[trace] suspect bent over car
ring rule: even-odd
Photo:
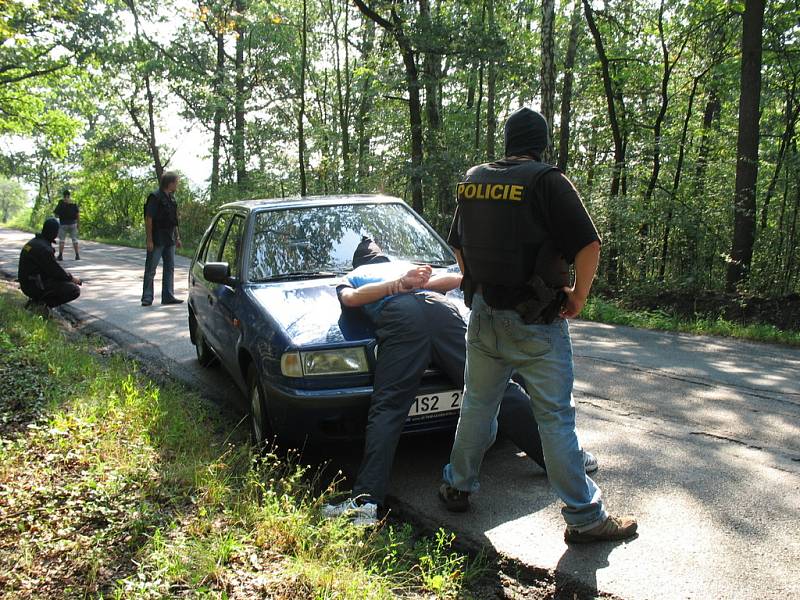
[[[392,260],[431,265],[436,270],[457,269],[455,257],[441,238],[401,200],[375,195],[350,195],[236,202],[222,206],[205,235],[191,265],[189,277],[189,328],[199,362],[206,366],[219,360],[245,395],[254,443],[262,444],[274,434],[289,441],[330,441],[363,437],[370,403],[377,350],[373,325],[360,311],[342,310],[335,288],[351,267],[352,252],[365,234],[375,240]],[[425,374],[403,431],[428,431],[455,427],[462,392],[440,371],[432,366]],[[453,300],[466,312],[459,297]]]

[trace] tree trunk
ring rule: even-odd
[[[307,183],[305,161],[305,135],[304,130],[305,108],[306,77],[307,63],[307,0],[303,0],[302,28],[301,29],[301,57],[300,74],[299,97],[299,107],[297,129],[298,127],[298,154],[301,196],[306,196],[308,192],[307,187]]]
[[[217,51],[215,77],[215,99],[216,105],[214,110],[213,123],[212,164],[210,187],[210,195],[212,202],[216,202],[218,194],[220,179],[220,156],[222,140],[222,123],[224,115],[224,109],[221,95],[224,84],[225,51],[224,46],[224,37],[221,33],[217,33],[215,38]]]
[[[147,141],[148,150],[152,158],[156,180],[160,182],[165,166],[161,159],[159,147],[156,140],[155,113],[155,102],[150,73],[146,65],[142,75],[144,80],[147,105],[147,114],[148,118],[147,127],[143,125],[138,117],[138,110],[135,106],[135,97],[130,100],[129,112],[137,128]],[[139,16],[135,0],[126,0],[126,4],[131,11],[134,21],[134,31],[138,54],[142,54],[143,43],[141,37]]]
[[[608,281],[610,285],[615,286],[618,282],[618,277],[620,269],[620,256],[617,238],[616,207],[616,201],[620,194],[625,166],[625,155],[626,145],[617,115],[616,98],[620,93],[615,89],[610,72],[610,64],[601,35],[597,26],[589,0],[582,0],[587,23],[593,38],[601,69],[603,83],[614,147],[614,164],[609,194],[611,205],[608,222],[610,241],[609,245]]]
[[[759,135],[763,23],[765,6],[764,0],[746,0],[743,21],[742,44],[741,81],[734,208],[733,236],[726,280],[726,291],[733,292],[748,280],[751,265],[755,234],[756,186],[758,170],[758,155]]]
[[[442,123],[439,98],[440,83],[442,78],[441,71],[441,52],[438,52],[438,40],[434,40],[434,30],[428,0],[419,0],[420,14],[420,21],[422,28],[422,32],[429,44],[436,44],[432,51],[425,51],[423,67],[425,91],[425,104],[428,126],[427,138],[428,142],[427,152],[429,167],[433,169],[436,191],[436,213],[435,225],[439,224],[440,220],[452,212],[452,194],[447,169],[444,163],[442,140]]]
[[[233,143],[233,150],[237,187],[240,194],[244,194],[247,184],[247,173],[245,144],[246,126],[245,115],[246,87],[247,83],[245,75],[244,54],[247,33],[244,19],[245,9],[245,0],[236,0],[236,9],[239,14],[236,26],[237,35],[235,49],[235,66],[234,126]]]
[[[576,0],[571,19],[569,38],[564,68],[564,80],[561,97],[559,140],[557,167],[566,173],[568,168],[569,156],[571,109],[574,80],[574,68],[581,28],[580,27],[582,14],[580,0]]]
[[[487,116],[486,156],[489,161],[495,159],[495,150],[496,118],[495,109],[496,81],[497,77],[495,59],[491,56],[488,63],[487,100]],[[486,0],[488,23],[491,39],[494,40],[497,34],[495,19],[495,9],[494,0]]]
[[[422,111],[420,93],[420,84],[414,49],[409,38],[404,32],[402,19],[395,10],[391,8],[391,20],[384,18],[367,5],[363,0],[354,0],[360,11],[383,28],[394,37],[401,53],[404,65],[407,88],[409,96],[409,117],[411,129],[411,169],[410,178],[412,197],[412,207],[418,214],[422,215],[424,206],[422,184],[423,142]]]
[[[682,128],[677,163],[671,191],[662,240],[658,276],[658,280],[663,283],[665,276],[665,272],[668,256],[669,240],[671,229],[675,201],[678,194],[682,176],[682,172],[685,156],[689,125],[691,120],[696,93],[700,77],[695,77],[688,101],[687,109]]]
[[[342,38],[344,42],[344,69],[342,69],[341,61],[338,16],[335,11],[333,0],[328,1],[331,23],[334,35],[334,65],[336,84],[337,110],[341,141],[342,175],[341,191],[346,192],[350,191],[352,182],[350,160],[349,101],[351,87],[349,62],[348,19],[346,4],[345,9],[344,30]]]
[[[483,94],[484,72],[484,66],[483,61],[481,61],[478,70],[478,91],[477,100],[475,106],[474,146],[477,155],[480,148],[481,120],[481,110]]]
[[[710,149],[710,130],[715,120],[719,117],[721,110],[721,102],[716,92],[715,86],[717,81],[715,77],[708,92],[709,96],[705,107],[702,126],[702,131],[696,163],[696,167],[694,177],[694,196],[700,198],[705,192],[705,178],[708,161],[708,156]]]
[[[358,167],[357,171],[359,183],[368,176],[367,154],[369,149],[370,138],[368,134],[369,114],[372,107],[371,78],[370,74],[364,74],[360,87],[359,106],[355,125],[358,142]],[[375,35],[375,22],[364,16],[362,45],[360,51],[361,56],[368,57],[372,54]]]
[[[766,192],[761,211],[761,229],[764,230],[767,226],[769,205],[776,188],[778,180],[783,164],[787,147],[794,135],[795,131],[795,127],[798,117],[800,109],[800,104],[795,104],[795,85],[793,84],[790,92],[787,92],[785,111],[785,122],[784,131],[782,135],[775,168]]]
[[[541,72],[540,76],[541,86],[541,103],[542,113],[547,123],[548,129],[551,133],[548,137],[548,142],[542,157],[545,162],[553,163],[552,131],[554,133],[555,93],[556,76],[555,69],[555,44],[554,40],[555,18],[555,0],[542,0],[541,45]]]

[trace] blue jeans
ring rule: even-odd
[[[146,257],[142,298],[142,302],[152,302],[154,295],[154,279],[159,261],[163,260],[161,301],[163,302],[174,298],[174,277],[175,245],[172,244],[167,246],[154,246],[153,250],[147,252]]]
[[[572,348],[567,320],[559,319],[550,324],[525,324],[515,311],[491,309],[480,294],[475,294],[467,334],[467,357],[465,375],[465,390],[450,463],[444,467],[444,480],[450,486],[463,491],[473,492],[478,490],[478,475],[485,452],[493,444],[497,431],[497,418],[500,402],[512,372],[516,371],[525,381],[538,425],[549,481],[565,505],[561,512],[568,526],[580,531],[588,530],[604,521],[607,517],[598,487],[585,473],[582,453],[575,430],[575,407],[572,396],[573,378]]]

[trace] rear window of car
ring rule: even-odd
[[[253,281],[266,280],[294,274],[313,274],[323,272],[343,273],[352,269],[352,256],[363,236],[370,236],[392,260],[403,260],[440,266],[448,266],[456,262],[452,252],[415,213],[403,204],[352,204],[344,205],[303,207],[263,211],[256,215],[249,261],[249,279]]]

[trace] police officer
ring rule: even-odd
[[[33,303],[44,304],[49,307],[56,307],[74,300],[80,296],[79,286],[83,284],[80,279],[66,272],[56,260],[53,245],[59,232],[59,222],[54,218],[49,218],[43,223],[42,231],[24,245],[20,255],[18,271],[18,278],[22,292],[30,299],[29,305]]]
[[[180,303],[184,301],[174,297],[174,270],[175,248],[181,246],[178,224],[177,204],[173,196],[178,187],[179,178],[176,173],[166,172],[161,177],[159,189],[149,195],[144,209],[145,217],[146,241],[147,252],[141,301],[142,306],[149,306],[153,303],[154,289],[154,278],[159,261],[163,260],[161,304],[167,305]]]
[[[514,371],[523,378],[532,401],[551,484],[566,505],[561,511],[567,524],[564,536],[567,543],[626,539],[634,535],[638,525],[632,517],[611,517],[605,511],[598,486],[586,475],[575,427],[572,350],[567,320],[580,314],[590,290],[599,260],[600,238],[573,185],[559,170],[539,160],[548,140],[548,127],[541,114],[523,107],[512,114],[505,124],[505,159],[471,168],[457,187],[457,208],[448,241],[455,249],[464,277],[463,288],[472,312],[468,326],[464,397],[454,443],[439,494],[449,511],[463,511],[469,508],[469,494],[478,490],[478,473],[484,454],[496,435],[496,415],[506,383]],[[575,284],[568,286],[568,266],[574,262]]]

